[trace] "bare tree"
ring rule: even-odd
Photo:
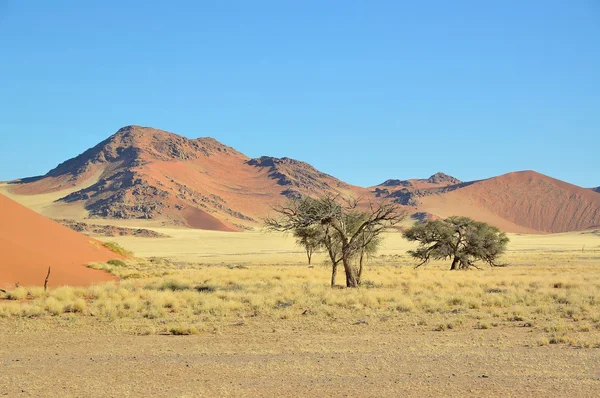
[[[323,232],[322,243],[326,247],[332,263],[332,284],[334,283],[337,270],[337,265],[341,262],[344,268],[347,287],[359,287],[362,271],[362,260],[357,267],[354,260],[358,257],[363,259],[368,247],[376,248],[375,244],[385,230],[403,220],[406,214],[396,203],[367,203],[367,210],[360,210],[358,200],[328,195],[317,199],[306,197],[299,199],[291,199],[285,205],[273,207],[273,210],[277,213],[277,217],[268,217],[263,220],[267,230],[287,232],[309,227],[320,227]]]

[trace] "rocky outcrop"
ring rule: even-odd
[[[389,179],[379,185],[384,186],[391,187],[395,187],[400,186],[404,187],[408,187],[413,186],[413,183],[407,180],[391,179]]]
[[[104,225],[90,224],[67,219],[54,219],[59,223],[73,230],[89,236],[103,236],[107,237],[122,236],[130,236],[154,238],[158,238],[169,237],[169,236],[149,229],[133,228],[128,228],[109,225]]]
[[[463,182],[456,178],[441,172],[439,172],[429,177],[426,181],[433,184],[444,184],[449,185],[460,184]]]
[[[325,173],[321,172],[307,163],[286,157],[278,158],[266,156],[249,160],[246,164],[259,168],[267,168],[269,177],[277,181],[278,184],[286,188],[281,194],[288,197],[297,197],[304,192],[313,194],[317,193],[336,193],[340,187],[347,187],[348,185]]]

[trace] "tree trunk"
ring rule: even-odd
[[[361,252],[359,260],[359,266],[357,280],[358,278],[358,284],[360,284],[362,279],[363,268],[364,250],[361,250]]]
[[[450,270],[455,270],[459,269],[459,265],[460,261],[458,257],[454,257]]]
[[[308,261],[308,265],[311,265],[311,262],[312,252],[307,249],[306,253],[307,252]]]
[[[356,274],[356,271],[352,265],[350,259],[348,258],[343,258],[343,263],[346,276],[346,286],[350,288],[355,288],[359,286],[358,278]]]
[[[337,264],[333,264],[332,269],[331,283],[331,287],[333,287],[335,286],[335,282],[337,274]]]

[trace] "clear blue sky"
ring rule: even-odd
[[[600,186],[600,0],[332,1],[40,1],[0,0],[0,180],[41,174],[103,140],[124,125],[135,124],[156,127],[193,138],[209,135],[251,156],[269,155],[295,157],[350,183],[369,187],[389,178],[426,177],[440,170],[464,180],[478,179],[529,168],[583,186]]]

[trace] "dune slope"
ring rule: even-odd
[[[101,246],[101,243],[61,225],[31,210],[0,194],[0,287],[13,288],[17,282],[21,285],[43,285],[48,267],[52,267],[48,286],[71,285],[88,285],[93,283],[113,280],[114,277],[104,272],[85,267],[86,263],[120,258],[120,256]]]
[[[600,226],[600,195],[588,189],[582,188],[544,175],[533,171],[523,171],[510,173],[485,180],[470,183],[436,197],[432,196],[423,200],[422,207],[433,213],[446,216],[450,213],[469,216],[494,224],[510,232],[542,232],[553,233],[583,230]]]

